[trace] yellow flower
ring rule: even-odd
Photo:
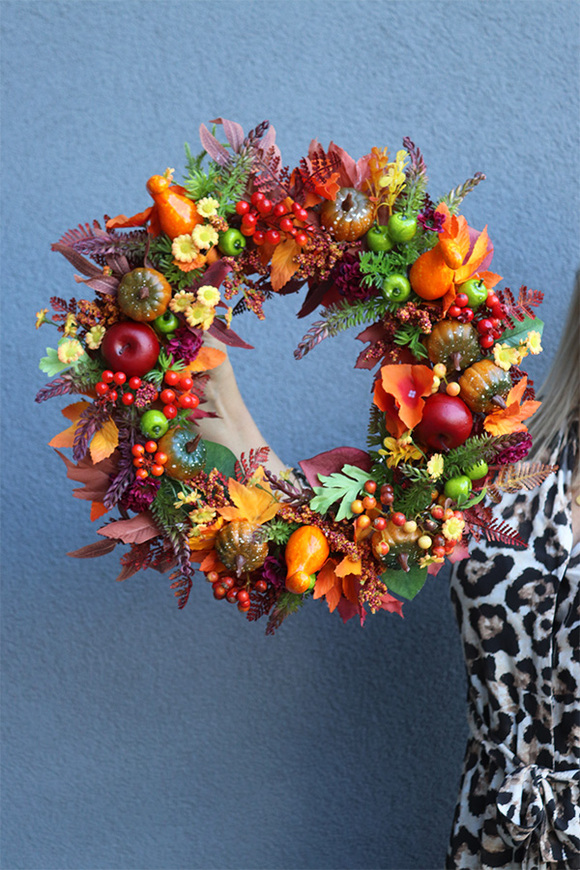
[[[456,517],[452,517],[443,523],[442,530],[444,536],[448,540],[460,541],[463,535],[465,525],[465,521]]]
[[[389,189],[392,193],[397,192],[405,185],[405,177],[404,170],[406,163],[406,159],[408,155],[406,151],[400,150],[397,154],[395,161],[388,164],[386,173],[379,179],[379,187]]]
[[[75,315],[70,312],[67,316],[64,326],[64,335],[72,337],[76,334],[77,326],[77,321]]]
[[[176,237],[173,242],[172,247],[172,251],[173,255],[178,262],[192,262],[199,252],[190,234],[185,234]]]
[[[216,511],[214,509],[207,507],[203,507],[190,512],[189,517],[193,525],[200,526],[205,526],[211,522],[216,515]]]
[[[85,337],[85,342],[88,348],[94,350],[99,349],[105,334],[105,327],[100,325],[91,327]]]
[[[194,293],[183,290],[174,295],[169,304],[170,309],[175,313],[184,312],[194,302],[196,297]]]
[[[397,467],[401,461],[407,462],[416,459],[421,459],[423,455],[419,449],[413,443],[409,432],[405,432],[399,439],[392,437],[387,437],[383,440],[383,444],[386,449],[379,449],[378,453],[387,457],[387,466],[390,468]]]
[[[444,467],[444,457],[440,454],[437,453],[432,455],[427,464],[427,470],[432,480],[438,480],[443,473]]]
[[[526,340],[526,345],[529,351],[532,355],[536,355],[542,352],[541,341],[541,333],[535,330],[531,330],[533,331],[528,332]]]
[[[197,301],[209,308],[215,308],[221,298],[219,289],[212,285],[204,285],[197,289]]]
[[[215,313],[214,309],[206,306],[200,303],[196,303],[189,306],[185,311],[185,317],[189,325],[193,327],[200,326],[203,330],[207,330],[212,324],[214,319]]]
[[[71,365],[79,359],[85,353],[81,344],[77,339],[69,338],[65,338],[59,342],[57,353],[58,358],[60,362],[67,365]]]
[[[211,197],[204,197],[196,203],[196,207],[198,214],[205,218],[213,217],[217,212],[219,205],[219,201]]]
[[[179,492],[177,496],[177,501],[174,502],[174,508],[179,509],[185,505],[192,504],[196,502],[199,496],[198,491],[193,490],[187,494],[183,492]]]
[[[509,371],[512,365],[518,365],[524,357],[519,348],[510,346],[506,343],[498,343],[493,347],[494,361],[496,365],[506,371]]]
[[[36,313],[36,329],[40,328],[43,323],[52,323],[52,321],[47,317],[48,309],[42,309]]]
[[[202,225],[198,225],[193,229],[192,236],[193,241],[198,248],[203,250],[211,247],[217,243],[219,238],[218,234],[214,228],[209,224],[204,224]]]

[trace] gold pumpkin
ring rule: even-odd
[[[370,228],[374,219],[374,213],[373,206],[369,198],[364,193],[353,188],[340,188],[334,201],[325,201],[320,212],[321,223],[327,229],[331,231],[337,241],[354,241],[362,237]]]
[[[216,536],[215,547],[219,559],[228,570],[235,571],[238,577],[244,574],[250,573],[263,565],[268,553],[267,543],[263,541],[260,528],[247,520],[233,520],[221,529]]]
[[[461,390],[461,397],[472,411],[488,414],[499,406],[505,405],[505,400],[512,386],[509,374],[497,366],[490,359],[482,359],[471,366],[459,377],[459,383]]]

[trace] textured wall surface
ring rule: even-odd
[[[285,162],[293,166],[312,138],[333,139],[358,158],[375,144],[396,150],[409,134],[425,153],[434,196],[443,194],[480,169],[489,177],[465,202],[464,213],[475,227],[487,225],[496,250],[494,265],[511,288],[524,284],[545,291],[546,353],[527,368],[540,381],[556,346],[578,262],[579,163],[578,34],[580,8],[576,2],[406,2],[343,0],[168,2],[4,2],[2,16],[2,540],[3,624],[2,867],[52,870],[213,868],[431,868],[442,867],[466,733],[461,655],[444,576],[433,579],[401,618],[383,613],[361,629],[312,603],[270,639],[199,583],[186,610],[178,613],[166,577],[150,572],[116,585],[117,556],[79,563],[64,554],[96,539],[85,503],[72,499],[61,461],[45,444],[62,427],[61,402],[34,405],[34,395],[46,380],[36,364],[53,335],[34,331],[34,315],[52,295],[74,295],[73,269],[49,249],[66,229],[105,214],[134,213],[146,205],[145,179],[169,165],[183,169],[183,142],[197,146],[198,124],[220,115],[240,121],[247,130],[266,117],[275,125]],[[341,443],[363,446],[369,401],[369,374],[352,369],[357,350],[351,334],[326,342],[299,364],[291,352],[309,325],[296,320],[297,298],[271,301],[266,324],[247,317],[236,326],[257,349],[233,357],[242,390],[264,434],[289,464]]]

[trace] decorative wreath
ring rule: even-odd
[[[408,137],[394,158],[377,146],[357,161],[332,142],[326,150],[315,139],[295,169],[283,165],[272,127],[266,121],[246,135],[239,124],[219,118],[199,131],[203,150],[196,157],[186,145],[187,167],[182,186],[175,183],[170,169],[146,182],[154,203],[132,218],[121,215],[71,229],[54,246],[81,274],[74,279],[93,291],[94,299],[54,298],[37,316],[37,326],[52,323],[62,335],[39,365],[53,379],[37,394],[37,402],[70,393],[84,396],[62,411],[71,425],[49,442],[54,448],[72,448],[72,460],[59,451],[70,478],[82,484],[73,495],[91,501],[91,519],[108,518],[98,531],[102,540],[69,554],[80,558],[101,556],[126,543],[119,581],[147,568],[168,572],[180,608],[187,602],[197,568],[212,583],[214,598],[233,602],[250,621],[268,615],[267,634],[307,600],[323,598],[345,620],[380,610],[397,612],[446,561],[466,557],[470,538],[525,545],[512,528],[493,517],[491,505],[508,493],[538,485],[552,468],[526,459],[532,443],[524,422],[537,408],[532,384],[519,366],[526,355],[540,353],[542,324],[533,311],[544,295],[522,286],[517,297],[508,289],[494,290],[501,278],[489,270],[493,249],[486,230],[476,232],[457,211],[464,197],[486,176],[478,173],[435,203],[428,194],[424,156]],[[366,325],[357,338],[366,344],[354,367],[376,372],[366,449],[340,447],[300,463],[301,473],[277,476],[265,469],[269,448],[259,445],[239,458],[223,445],[202,440],[197,427],[204,415],[204,386],[226,354],[203,340],[207,334],[230,346],[249,347],[231,327],[232,316],[248,309],[263,320],[263,305],[272,295],[296,292],[307,288],[298,317],[322,310],[294,353],[298,360],[324,339],[350,327]],[[215,136],[220,126],[226,143]]]

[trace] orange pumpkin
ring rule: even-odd
[[[320,213],[320,219],[323,226],[332,232],[337,241],[354,241],[362,237],[372,225],[374,218],[374,212],[372,204],[368,196],[354,188],[340,188],[334,201],[328,200],[323,203]]]
[[[260,527],[246,520],[234,520],[218,531],[215,541],[215,550],[222,564],[229,570],[235,571],[239,577],[243,573],[250,573],[263,565],[268,553],[268,544],[264,541]]]
[[[330,550],[326,537],[318,527],[310,525],[301,526],[292,533],[286,545],[285,558],[287,569],[286,588],[295,593],[300,588],[299,594],[307,590],[310,584],[310,575],[320,570],[328,558]]]
[[[422,552],[416,543],[423,533],[418,527],[413,531],[407,533],[402,526],[398,526],[388,519],[386,527],[382,530],[374,532],[371,539],[373,552],[378,561],[389,567],[401,568],[408,571],[408,558],[410,554],[418,555]],[[382,544],[387,544],[389,549],[386,555],[382,548]]]
[[[512,384],[509,374],[497,366],[490,359],[483,359],[470,366],[459,378],[462,398],[472,411],[488,414],[502,404],[510,391]]]
[[[466,368],[481,357],[481,351],[477,332],[470,323],[462,323],[456,320],[443,320],[435,324],[425,343],[431,363],[444,363],[448,369],[459,371]]]

